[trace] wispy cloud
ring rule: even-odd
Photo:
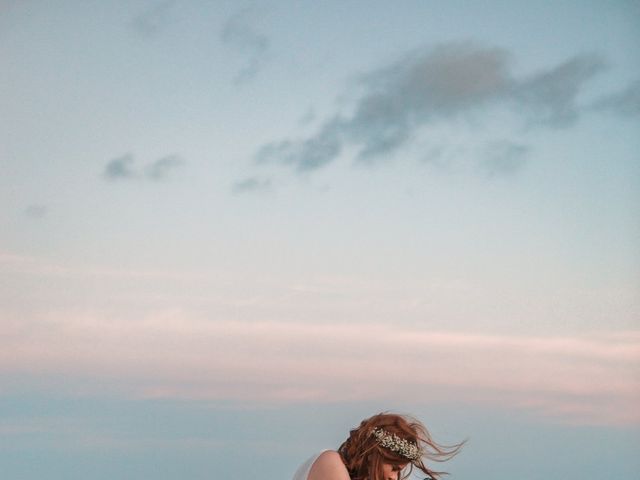
[[[249,177],[235,183],[232,188],[232,192],[235,194],[240,194],[252,192],[267,191],[271,189],[272,185],[271,181],[267,179],[255,177]]]
[[[625,117],[640,116],[640,79],[633,82],[620,91],[602,97],[593,104],[593,108],[597,110],[608,111]]]
[[[528,78],[514,81],[510,95],[517,108],[524,108],[526,113],[526,121],[531,125],[536,125],[552,127],[567,127],[576,122],[582,109],[577,103],[577,97],[586,82],[605,69],[605,64],[602,58],[596,55],[582,55],[570,59],[552,68],[539,72]]]
[[[156,36],[170,23],[171,13],[176,0],[164,0],[153,4],[138,14],[131,20],[130,25],[134,32],[144,37],[152,37]]]
[[[528,76],[517,77],[512,71],[511,54],[505,49],[484,47],[469,43],[454,43],[426,49],[415,50],[389,65],[360,76],[362,91],[351,113],[337,112],[325,120],[314,133],[307,137],[277,141],[263,145],[255,155],[256,162],[286,164],[300,172],[316,170],[334,161],[345,149],[355,150],[358,161],[372,162],[387,158],[402,147],[408,144],[421,132],[430,126],[482,114],[489,107],[501,107],[510,109],[524,127],[564,128],[576,122],[582,109],[577,102],[579,94],[588,80],[604,70],[604,63],[599,57],[592,55],[577,56]]]
[[[253,25],[256,21],[257,11],[251,8],[245,8],[230,17],[223,26],[220,36],[221,41],[239,51],[246,57],[246,65],[238,71],[234,79],[235,84],[244,83],[254,78],[263,66],[266,60],[270,42],[267,36],[257,31]]]
[[[132,168],[134,160],[131,154],[128,153],[112,159],[106,165],[103,172],[103,175],[107,180],[114,181],[133,178],[137,175]]]
[[[316,120],[316,115],[315,111],[311,108],[309,108],[298,120],[298,124],[301,126],[305,126],[309,125],[314,122],[315,118]]]
[[[163,180],[174,170],[183,166],[185,161],[177,155],[169,155],[164,157],[163,157],[156,160],[145,167],[144,172],[146,177],[152,180]]]
[[[507,141],[490,143],[483,153],[483,157],[480,162],[480,168],[490,176],[502,175],[511,175],[517,173],[525,166],[527,158],[531,149],[527,146]]]
[[[38,204],[32,204],[27,206],[24,212],[27,217],[33,219],[40,219],[45,218],[48,213],[48,209],[46,205]]]
[[[615,424],[640,423],[638,363],[640,359],[640,332],[545,337],[434,331],[380,324],[362,325],[329,324],[325,325],[266,321],[216,321],[166,312],[137,320],[61,315],[32,323],[0,321],[0,373],[7,375],[44,375],[50,378],[103,378],[128,396],[234,400],[239,402],[286,403],[301,401],[387,400],[399,390],[421,403],[453,395],[469,402],[484,402],[534,410],[545,416],[578,423]]]
[[[168,178],[172,172],[184,166],[186,163],[179,155],[173,154],[162,157],[145,165],[140,168],[136,168],[135,160],[132,154],[128,153],[111,160],[106,164],[103,173],[103,177],[110,181],[115,181],[128,180],[138,178],[142,178],[154,181],[159,181]]]

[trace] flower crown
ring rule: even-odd
[[[376,439],[376,440],[379,445],[397,453],[406,458],[413,461],[421,457],[422,453],[419,447],[414,443],[400,437],[395,434],[387,432],[381,428],[376,428],[372,430],[372,434]]]

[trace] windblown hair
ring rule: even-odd
[[[424,460],[439,462],[447,461],[458,453],[464,442],[449,446],[439,444],[434,441],[425,427],[418,421],[410,417],[391,413],[380,413],[362,421],[358,427],[350,431],[349,437],[343,442],[338,451],[349,473],[351,480],[385,480],[383,476],[383,464],[402,465],[409,464],[402,478],[408,478],[414,468],[421,470],[429,480],[437,480],[446,473],[432,470],[425,465]],[[380,445],[372,433],[375,428],[381,428],[390,433],[415,444],[420,448],[422,456],[414,460],[410,460],[400,454]]]

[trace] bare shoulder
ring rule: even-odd
[[[308,480],[350,480],[348,472],[342,461],[340,455],[335,451],[326,451],[319,456],[314,463],[308,475]]]

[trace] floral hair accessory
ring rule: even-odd
[[[372,435],[376,438],[377,444],[399,454],[404,457],[412,461],[416,460],[422,456],[422,453],[419,447],[414,443],[400,437],[395,434],[390,433],[380,428],[376,428],[372,430]]]

